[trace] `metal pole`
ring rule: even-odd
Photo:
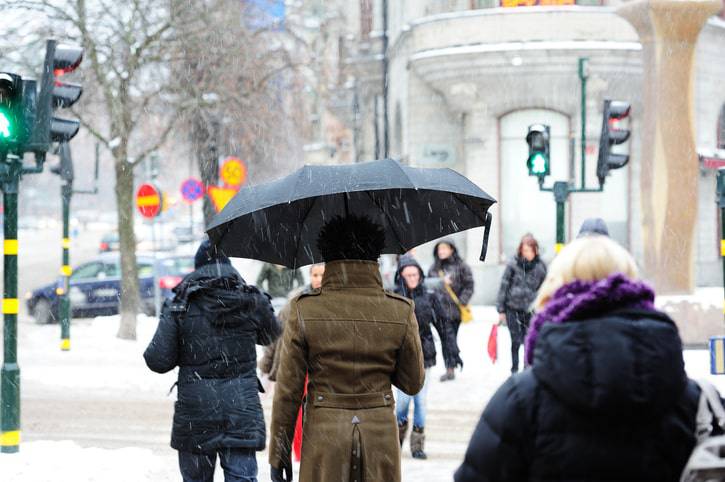
[[[382,52],[383,58],[382,62],[383,76],[383,88],[382,92],[383,98],[383,150],[384,158],[388,158],[390,145],[389,138],[389,117],[388,94],[388,69],[389,71],[388,46],[389,39],[388,34],[388,0],[383,0],[382,9],[383,21]]]
[[[8,159],[5,171],[6,176],[2,187],[4,211],[4,279],[2,308],[4,324],[3,328],[4,340],[4,359],[0,375],[0,453],[15,453],[19,452],[20,434],[20,372],[17,360],[17,318],[19,303],[17,296],[18,272],[17,256],[18,252],[17,227],[18,213],[18,190],[22,164],[18,158]]]
[[[581,188],[586,190],[586,109],[586,87],[588,75],[588,58],[579,58],[578,71],[581,84],[581,164]]]
[[[553,190],[554,195],[557,206],[556,215],[556,237],[555,252],[559,253],[566,243],[565,228],[565,202],[566,202],[570,191],[568,183],[559,181],[554,183]]]
[[[719,197],[719,206],[721,213],[721,240],[720,247],[723,270],[723,286],[725,290],[725,169],[718,170],[717,183],[717,189]],[[725,316],[725,295],[724,293],[723,313]]]
[[[70,277],[72,273],[72,269],[70,263],[69,251],[71,242],[69,233],[70,229],[70,205],[73,189],[71,183],[67,182],[61,187],[62,203],[63,229],[62,240],[62,266],[61,271],[63,286],[57,290],[60,300],[60,308],[61,342],[60,346],[62,351],[70,351],[70,332],[71,314],[69,293],[70,289]]]

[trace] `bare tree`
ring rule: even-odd
[[[35,13],[34,19],[44,18],[45,23],[38,26],[38,32],[51,32],[62,39],[80,44],[84,47],[85,94],[77,113],[83,127],[110,151],[114,160],[116,204],[121,257],[121,319],[118,338],[136,339],[136,316],[140,303],[134,225],[134,169],[166,141],[185,106],[173,90],[169,77],[170,67],[177,60],[174,56],[180,27],[193,19],[193,13],[185,0],[156,1],[152,0],[135,0],[128,2],[116,2],[109,0],[29,0],[5,2],[3,9],[21,9]]]

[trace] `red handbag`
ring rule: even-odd
[[[488,342],[488,354],[493,364],[495,364],[497,357],[497,336],[498,326],[497,324],[493,324],[489,337]]]

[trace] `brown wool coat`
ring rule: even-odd
[[[284,332],[272,414],[269,454],[272,467],[280,467],[289,457],[297,414],[303,395],[305,375],[310,373],[304,418],[300,482],[400,482],[400,451],[391,384],[412,395],[420,391],[424,382],[423,355],[412,301],[384,291],[377,263],[366,261],[335,261],[326,264],[322,288],[294,299]]]

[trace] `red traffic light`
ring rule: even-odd
[[[56,45],[53,60],[53,71],[55,76],[59,76],[74,71],[79,66],[83,58],[83,49],[79,47],[64,45]]]

